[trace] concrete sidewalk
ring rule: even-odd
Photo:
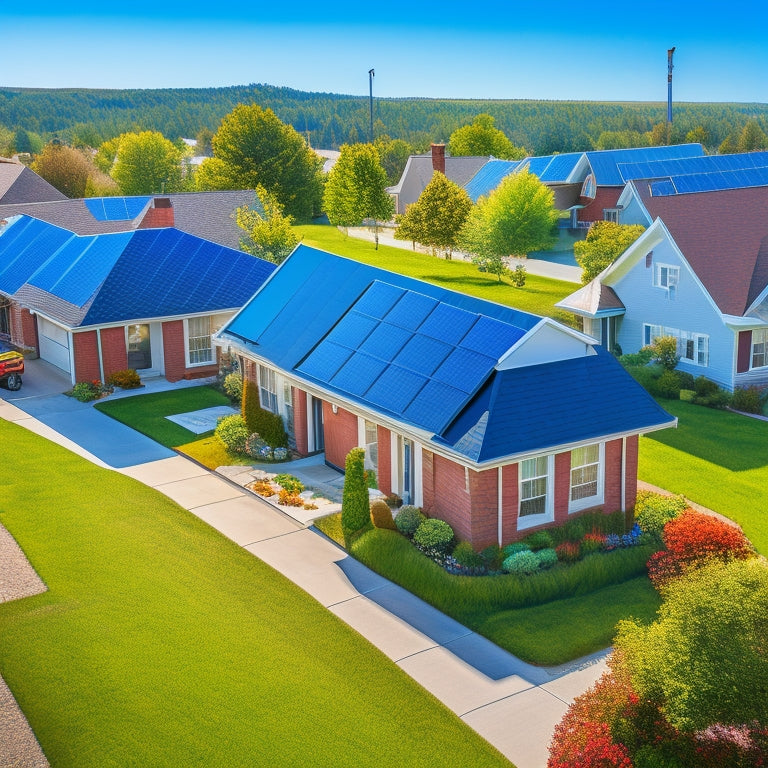
[[[369,570],[317,531],[301,524],[232,482],[178,455],[137,465],[120,467],[118,471],[160,491],[287,577],[376,646],[520,768],[544,768],[551,734],[573,698],[592,684],[605,670],[606,651],[555,669],[529,666],[404,590]],[[23,425],[103,465],[92,454],[8,402],[0,401],[0,417]]]

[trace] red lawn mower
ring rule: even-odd
[[[18,391],[22,385],[22,375],[24,372],[24,359],[22,354],[18,352],[13,351],[0,354],[0,383],[4,385],[11,391]]]

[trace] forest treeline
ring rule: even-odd
[[[0,89],[0,126],[11,131],[23,130],[39,135],[45,143],[55,137],[69,144],[94,147],[127,131],[157,130],[170,139],[193,138],[203,130],[215,132],[223,118],[239,104],[258,104],[272,109],[279,118],[302,134],[314,148],[337,149],[343,144],[368,141],[370,128],[369,97],[307,92],[261,84],[218,88],[109,90],[85,89]],[[666,102],[587,102],[573,101],[408,99],[374,98],[374,135],[406,140],[417,151],[423,151],[432,142],[447,142],[454,131],[480,113],[489,114],[515,145],[534,155],[608,147],[612,144],[631,146],[633,137],[645,134],[666,121]],[[671,142],[684,142],[691,133],[709,149],[715,151],[728,138],[738,135],[748,121],[755,121],[768,134],[768,104],[712,103],[675,103]]]

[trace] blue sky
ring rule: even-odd
[[[627,101],[666,101],[667,49],[675,46],[674,101],[735,101],[768,102],[768,47],[765,43],[768,2],[751,0],[718,10],[703,2],[645,0],[641,3],[576,3],[557,0],[520,4],[507,0],[503,3],[413,0],[408,3],[363,3],[340,0],[333,4],[253,0],[245,3],[162,0],[59,2],[41,0],[27,4],[0,0],[0,86],[117,88],[200,87],[266,83],[303,90],[368,95],[368,69],[375,68],[374,96],[387,97],[522,98]]]

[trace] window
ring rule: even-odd
[[[619,223],[619,208],[608,208],[603,210],[604,221],[609,222],[615,223]]]
[[[768,330],[752,330],[752,359],[751,368],[764,367],[768,365]]]
[[[656,263],[654,271],[654,286],[664,289],[667,293],[669,299],[675,298],[680,276],[680,268],[678,267]]]
[[[549,513],[550,457],[542,456],[524,460],[520,464],[520,503],[519,518],[533,516],[544,516]]]
[[[293,399],[292,388],[289,382],[284,380],[283,387],[284,419],[290,447],[295,448],[295,439]]]
[[[583,183],[581,191],[581,196],[583,197],[594,198],[596,193],[595,178],[593,174],[588,174]]]
[[[570,495],[570,511],[575,511],[592,505],[601,503],[602,499],[601,466],[601,445],[597,443],[571,450]]]
[[[273,413],[278,413],[276,376],[275,371],[259,364],[259,374],[258,372],[260,400],[261,407]]]
[[[670,336],[675,338],[677,343],[677,353],[682,361],[704,367],[708,367],[708,348],[709,336],[702,334],[649,324],[643,324],[643,337],[644,345],[652,344],[655,339]]]
[[[201,317],[189,318],[187,322],[188,341],[187,344],[189,365],[197,365],[213,362],[213,349],[211,339],[212,330],[210,316]]]
[[[376,424],[366,420],[364,423],[364,445],[365,449],[364,468],[376,472],[378,469],[378,432]]]

